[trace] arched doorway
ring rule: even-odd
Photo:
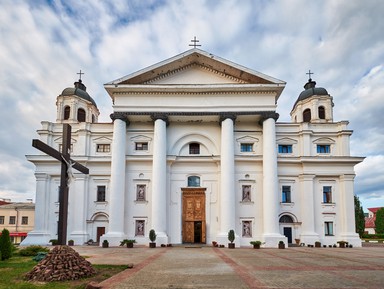
[[[294,222],[295,224],[293,217],[287,214],[285,214],[281,216],[279,220],[280,227],[282,227],[283,233],[284,236],[287,237],[288,241],[288,243],[292,243],[293,236]]]

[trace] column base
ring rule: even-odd
[[[127,237],[124,233],[120,232],[109,232],[100,237],[100,245],[101,247],[105,239],[106,240],[107,240],[109,244],[109,246],[119,246],[121,241],[125,239],[127,239]]]
[[[215,241],[220,245],[225,245],[226,248],[230,242],[228,239],[228,233],[225,233],[221,232],[216,236],[216,240]],[[240,237],[235,232],[235,239],[233,243],[235,244],[235,247],[240,247]]]
[[[300,236],[300,243],[302,243],[306,245],[315,245],[315,242],[320,241],[319,235],[317,233],[313,232],[314,233],[302,233]]]
[[[264,243],[264,247],[267,248],[278,248],[278,245],[280,241],[283,241],[286,247],[288,247],[288,238],[283,235],[276,233],[266,233],[268,234],[263,234]]]
[[[156,241],[157,246],[161,246],[162,244],[166,245],[169,244],[169,239],[168,235],[164,232],[156,232],[156,239],[155,243]]]
[[[83,245],[90,239],[88,234],[85,232],[72,232],[67,238],[67,244],[69,240],[73,240],[74,241],[74,245]]]
[[[48,232],[44,232],[30,231],[27,236],[20,244],[20,246],[40,245],[45,246],[50,245],[49,240],[51,240],[52,239],[50,234]]]
[[[340,234],[340,240],[337,241],[346,241],[354,247],[362,247],[362,241],[357,233],[351,232],[349,233],[344,233]]]

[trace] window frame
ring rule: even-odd
[[[21,225],[28,225],[28,216],[22,216],[21,223]]]
[[[199,155],[200,153],[200,144],[196,142],[189,143],[189,147],[188,145],[189,150],[189,154],[192,155]]]
[[[283,154],[292,154],[293,152],[293,145],[291,144],[278,144],[278,153]]]
[[[9,216],[9,225],[16,225],[16,216]]]
[[[330,154],[331,152],[331,145],[329,144],[317,144],[316,147],[316,152],[319,154]]]
[[[3,225],[5,222],[5,216],[0,216],[0,225]]]
[[[254,143],[245,142],[241,142],[243,143],[240,143],[240,152],[245,153],[249,153],[254,152]]]
[[[323,186],[322,189],[322,199],[324,204],[332,204],[333,202],[333,191],[332,186]],[[326,191],[329,187],[330,190],[328,192],[328,190]]]
[[[324,224],[324,235],[327,236],[334,236],[334,222],[332,221],[325,221]]]
[[[106,202],[106,193],[107,189],[105,185],[97,185],[96,190],[96,202],[98,202],[103,203],[101,202]],[[101,190],[102,187],[105,190]]]
[[[107,153],[111,152],[111,144],[101,143],[97,144],[96,145],[96,152],[99,153]]]
[[[148,151],[149,147],[149,143],[144,141],[139,141],[141,142],[135,142],[135,151]]]
[[[136,184],[136,201],[139,202],[145,202],[146,200],[146,195],[147,189],[146,184]],[[141,190],[142,189],[144,190]]]
[[[281,202],[284,203],[292,203],[292,187],[289,185],[282,185],[281,190]],[[288,188],[290,189],[288,190],[284,190]]]
[[[190,187],[201,187],[201,178],[200,176],[192,175],[187,177],[187,186]],[[198,180],[198,184],[197,186],[197,182],[193,181],[193,179],[196,180]],[[192,183],[194,182],[195,184]]]

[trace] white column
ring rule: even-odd
[[[361,247],[361,240],[356,232],[355,223],[354,193],[354,175],[350,174],[351,175],[344,175],[340,176],[340,196],[338,201],[340,204],[341,209],[339,212],[341,216],[338,220],[342,220],[341,225],[336,229],[341,231],[335,233],[340,235],[341,239],[350,243],[355,247]]]
[[[52,200],[51,196],[49,196],[48,187],[48,175],[44,173],[35,173],[36,181],[36,189],[35,210],[35,214],[34,227],[33,231],[29,232],[26,239],[24,239],[21,243],[22,246],[35,245],[45,245],[49,244],[51,237],[49,230],[48,222],[48,217],[50,208],[50,204]]]
[[[224,115],[221,125],[221,166],[220,199],[220,232],[217,241],[223,244],[228,242],[227,235],[228,237],[228,231],[232,229],[236,232],[235,223],[235,206],[236,208],[235,199],[235,182],[234,143],[234,121],[232,116],[225,118]],[[234,241],[239,241],[237,237]]]
[[[119,118],[114,119],[111,164],[111,176],[109,196],[109,223],[108,232],[100,238],[100,244],[106,239],[108,240],[110,246],[117,246],[124,237],[124,217],[125,195],[125,181],[126,159],[126,155],[125,151],[126,145],[126,122]]]
[[[69,199],[69,214],[71,229],[69,232],[69,236],[68,240],[74,240],[74,245],[83,245],[86,241],[90,239],[86,231],[86,222],[87,214],[86,214],[88,207],[87,202],[88,186],[88,182],[89,176],[84,174],[76,174],[76,183],[70,184]]]
[[[153,153],[152,183],[152,216],[151,220],[152,228],[148,228],[148,233],[150,229],[156,230],[157,237],[156,242],[160,244],[168,244],[167,225],[167,205],[166,207],[167,201],[167,173],[166,156],[167,152],[166,139],[167,138],[166,131],[167,122],[166,116],[162,115],[160,116],[154,116],[154,130]]]
[[[276,135],[275,120],[271,117],[264,120],[263,125],[263,219],[264,231],[263,235],[266,248],[267,247],[277,247],[280,240],[281,240],[287,243],[287,238],[280,234],[279,229],[279,221],[278,217],[279,209],[279,195],[278,183],[277,160]]]
[[[315,214],[314,191],[314,179],[315,175],[309,174],[301,175],[300,176],[301,203],[301,210],[302,214],[301,223],[302,221],[301,230],[300,241],[301,243],[314,245],[315,241],[319,241],[319,235],[315,231]]]

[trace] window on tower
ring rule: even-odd
[[[325,119],[325,108],[323,106],[319,106],[321,107],[318,107],[318,111],[319,119]]]
[[[80,122],[85,122],[86,118],[86,113],[84,109],[80,108],[79,107],[77,114],[77,120]]]
[[[69,106],[65,106],[64,111],[64,120],[68,120],[70,116],[70,108]]]
[[[311,110],[309,109],[305,109],[303,113],[303,122],[310,122],[311,118]]]

